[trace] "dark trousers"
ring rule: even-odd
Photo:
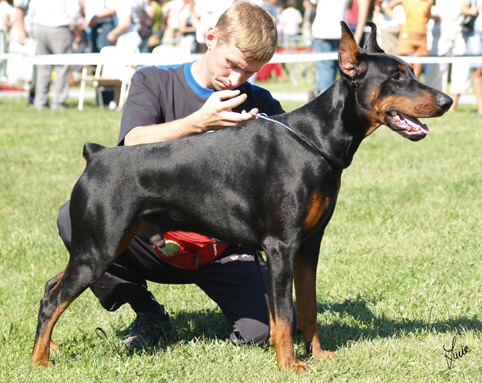
[[[237,343],[263,343],[269,336],[269,314],[264,294],[264,286],[257,269],[253,251],[231,245],[222,256],[210,264],[198,270],[183,270],[170,265],[161,260],[152,246],[135,237],[128,248],[91,288],[103,307],[110,311],[114,311],[124,304],[149,299],[150,293],[147,288],[147,281],[165,284],[185,284],[192,283],[197,285],[212,299],[218,304],[232,329],[230,339]],[[69,250],[71,240],[71,226],[69,209],[70,203],[68,202],[60,208],[58,219],[58,226],[60,235]],[[261,259],[261,268],[264,280],[267,284],[267,272],[266,265]]]

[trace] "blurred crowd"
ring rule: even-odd
[[[141,52],[152,52],[158,45],[175,45],[190,53],[205,51],[204,35],[210,25],[214,25],[218,18],[235,0],[0,0],[0,53],[46,54],[79,52],[99,52],[103,47],[115,45]],[[436,55],[441,56],[482,55],[482,17],[477,17],[482,9],[482,0],[429,0],[252,0],[260,5],[274,17],[278,26],[280,49],[313,50],[317,52],[333,52],[338,50],[340,39],[339,20],[345,20],[352,30],[357,41],[363,46],[367,20],[377,24],[379,45],[389,54],[416,56]],[[482,64],[465,62],[451,64],[414,64],[413,68],[416,75],[429,85],[450,93],[455,100],[452,110],[456,110],[460,95],[474,90],[478,104],[478,113],[482,115]],[[54,102],[50,105],[47,98],[53,68],[41,66],[31,74],[31,95],[29,103],[39,109],[63,109],[69,86],[76,81],[75,68],[55,66]],[[316,89],[311,93],[314,97],[328,88],[338,75],[337,61],[319,61],[316,65]],[[0,60],[0,81],[13,82],[7,71],[7,60]],[[21,65],[15,62],[15,73],[19,72]],[[272,66],[279,76],[282,69]]]

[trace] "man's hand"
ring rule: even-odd
[[[214,92],[208,99],[201,109],[194,113],[199,125],[199,129],[204,132],[223,128],[233,126],[239,123],[253,119],[253,115],[247,111],[243,111],[242,113],[233,112],[232,109],[242,104],[247,98],[247,94],[241,94],[239,90],[225,90]],[[253,109],[252,112],[257,113],[258,109]]]

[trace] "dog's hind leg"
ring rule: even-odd
[[[294,277],[296,296],[298,329],[303,333],[306,352],[311,355],[316,359],[329,358],[334,358],[335,354],[332,352],[322,350],[320,345],[317,320],[316,282],[316,274],[321,239],[311,240],[309,244],[305,244],[297,255],[295,260]]]
[[[46,283],[45,288],[44,297],[45,297],[50,294],[50,291],[57,286],[58,282],[61,280],[65,272],[65,270],[64,270],[58,274],[54,277],[52,278]],[[51,340],[50,341],[50,349],[53,350],[59,350],[59,346]]]
[[[127,246],[133,238],[129,235],[123,239],[114,256],[107,256],[95,250],[87,251],[78,251],[76,246],[72,246],[71,256],[69,262],[65,271],[59,274],[46,283],[45,295],[41,301],[38,316],[38,322],[37,329],[32,356],[32,363],[42,366],[47,366],[49,363],[49,359],[51,343],[51,337],[53,329],[60,316],[75,299],[98,279],[99,279],[111,263]]]

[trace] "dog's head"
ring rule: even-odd
[[[404,137],[414,141],[418,141],[426,136],[429,128],[417,119],[421,118],[438,117],[448,110],[452,104],[452,99],[447,95],[423,84],[417,79],[409,65],[398,57],[386,54],[378,45],[376,38],[376,26],[372,23],[366,23],[372,28],[364,49],[360,48],[356,42],[351,31],[345,22],[341,22],[342,30],[342,35],[339,52],[339,64],[341,77],[351,90],[356,93],[356,100],[360,107],[366,109],[370,127],[366,133],[367,136],[382,124],[387,126]]]

